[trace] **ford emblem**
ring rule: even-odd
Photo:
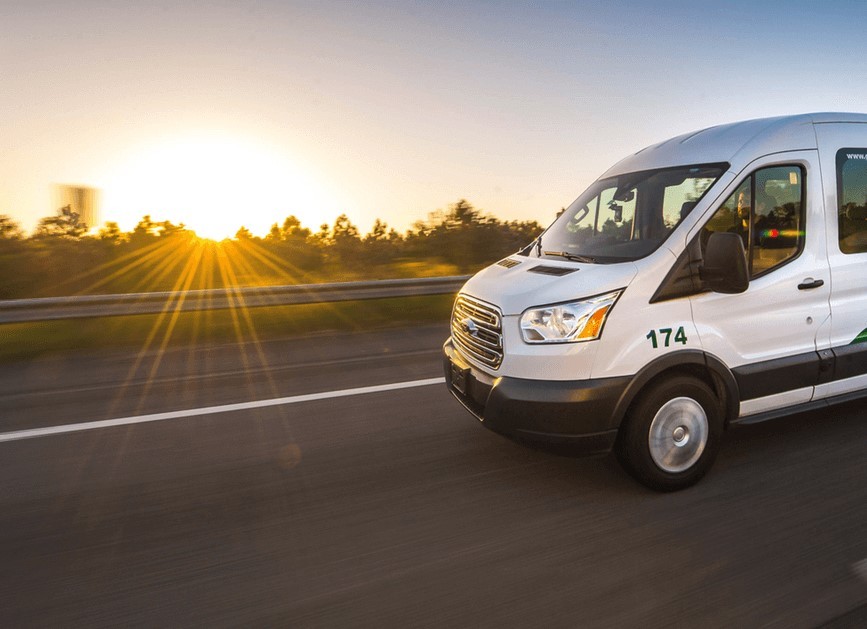
[[[473,337],[478,337],[478,328],[474,321],[469,317],[467,317],[461,321],[461,328],[468,334]]]

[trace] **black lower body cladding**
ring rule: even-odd
[[[489,429],[517,440],[544,444],[568,446],[571,451],[588,455],[608,452],[615,442],[618,425],[614,415],[616,406],[630,381],[629,377],[571,381],[548,381],[498,377],[490,384],[475,378],[466,361],[457,353],[450,339],[444,344],[444,369],[448,388],[457,399]]]

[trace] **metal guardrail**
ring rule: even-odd
[[[456,293],[471,276],[448,276],[442,277],[294,285],[272,286],[105,295],[88,295],[10,300],[0,301],[0,323],[31,322],[50,320],[162,313],[160,312],[193,311],[294,305]]]

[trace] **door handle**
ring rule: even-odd
[[[814,280],[811,278],[806,278],[803,282],[798,285],[798,290],[806,290],[820,287],[824,285],[824,281],[822,279]]]

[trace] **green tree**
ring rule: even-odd
[[[311,229],[302,226],[300,219],[293,215],[289,215],[284,221],[280,231],[283,239],[287,239],[292,238],[305,240],[311,236]]]
[[[312,237],[314,242],[323,247],[327,246],[331,244],[331,231],[329,225],[326,223],[322,223],[319,228],[319,229]]]
[[[0,299],[8,299],[25,296],[27,291],[33,289],[34,280],[38,281],[38,276],[34,277],[36,266],[33,262],[29,244],[24,238],[24,233],[19,224],[10,217],[5,215],[0,215]]]
[[[237,240],[252,240],[254,236],[245,226],[241,226],[237,231],[234,237]]]
[[[59,209],[55,216],[47,217],[40,219],[33,237],[40,239],[53,238],[60,238],[72,240],[76,240],[85,235],[88,230],[87,224],[82,221],[78,213],[72,211],[71,206],[67,205]]]
[[[459,226],[463,227],[476,225],[483,221],[481,213],[477,210],[465,199],[460,199],[450,207],[447,216],[447,222],[452,226]]]
[[[97,234],[97,238],[102,241],[115,244],[119,244],[128,240],[128,236],[120,230],[119,225],[115,222],[109,221],[104,224]]]
[[[24,233],[19,224],[7,215],[0,215],[0,240],[20,240],[24,237]]]
[[[365,243],[374,243],[387,241],[389,236],[387,224],[378,218],[376,218],[370,232],[363,239]]]
[[[282,225],[273,224],[268,234],[262,243],[281,259],[285,261],[292,273],[296,274],[299,269],[305,271],[318,270],[322,263],[322,249],[326,244],[325,240],[313,234],[309,228],[305,227],[296,216],[290,215],[284,219]],[[328,229],[327,225],[323,225],[324,230]]]
[[[352,223],[346,214],[340,214],[336,219],[331,231],[331,249],[340,263],[345,266],[349,264],[356,265],[360,260],[361,248],[361,241],[357,227]]]
[[[342,214],[336,218],[332,231],[332,237],[335,243],[342,240],[359,240],[359,233],[357,228],[350,220],[346,214]]]
[[[135,226],[130,236],[130,242],[136,246],[140,246],[152,241],[159,235],[158,224],[152,221],[150,215],[144,215]]]
[[[374,264],[381,265],[393,262],[398,257],[402,254],[403,237],[395,230],[388,227],[387,223],[377,218],[369,233],[363,239],[363,257]]]
[[[160,238],[167,238],[181,236],[193,236],[195,233],[187,229],[184,223],[174,224],[170,221],[167,220],[155,223],[158,234]]]

